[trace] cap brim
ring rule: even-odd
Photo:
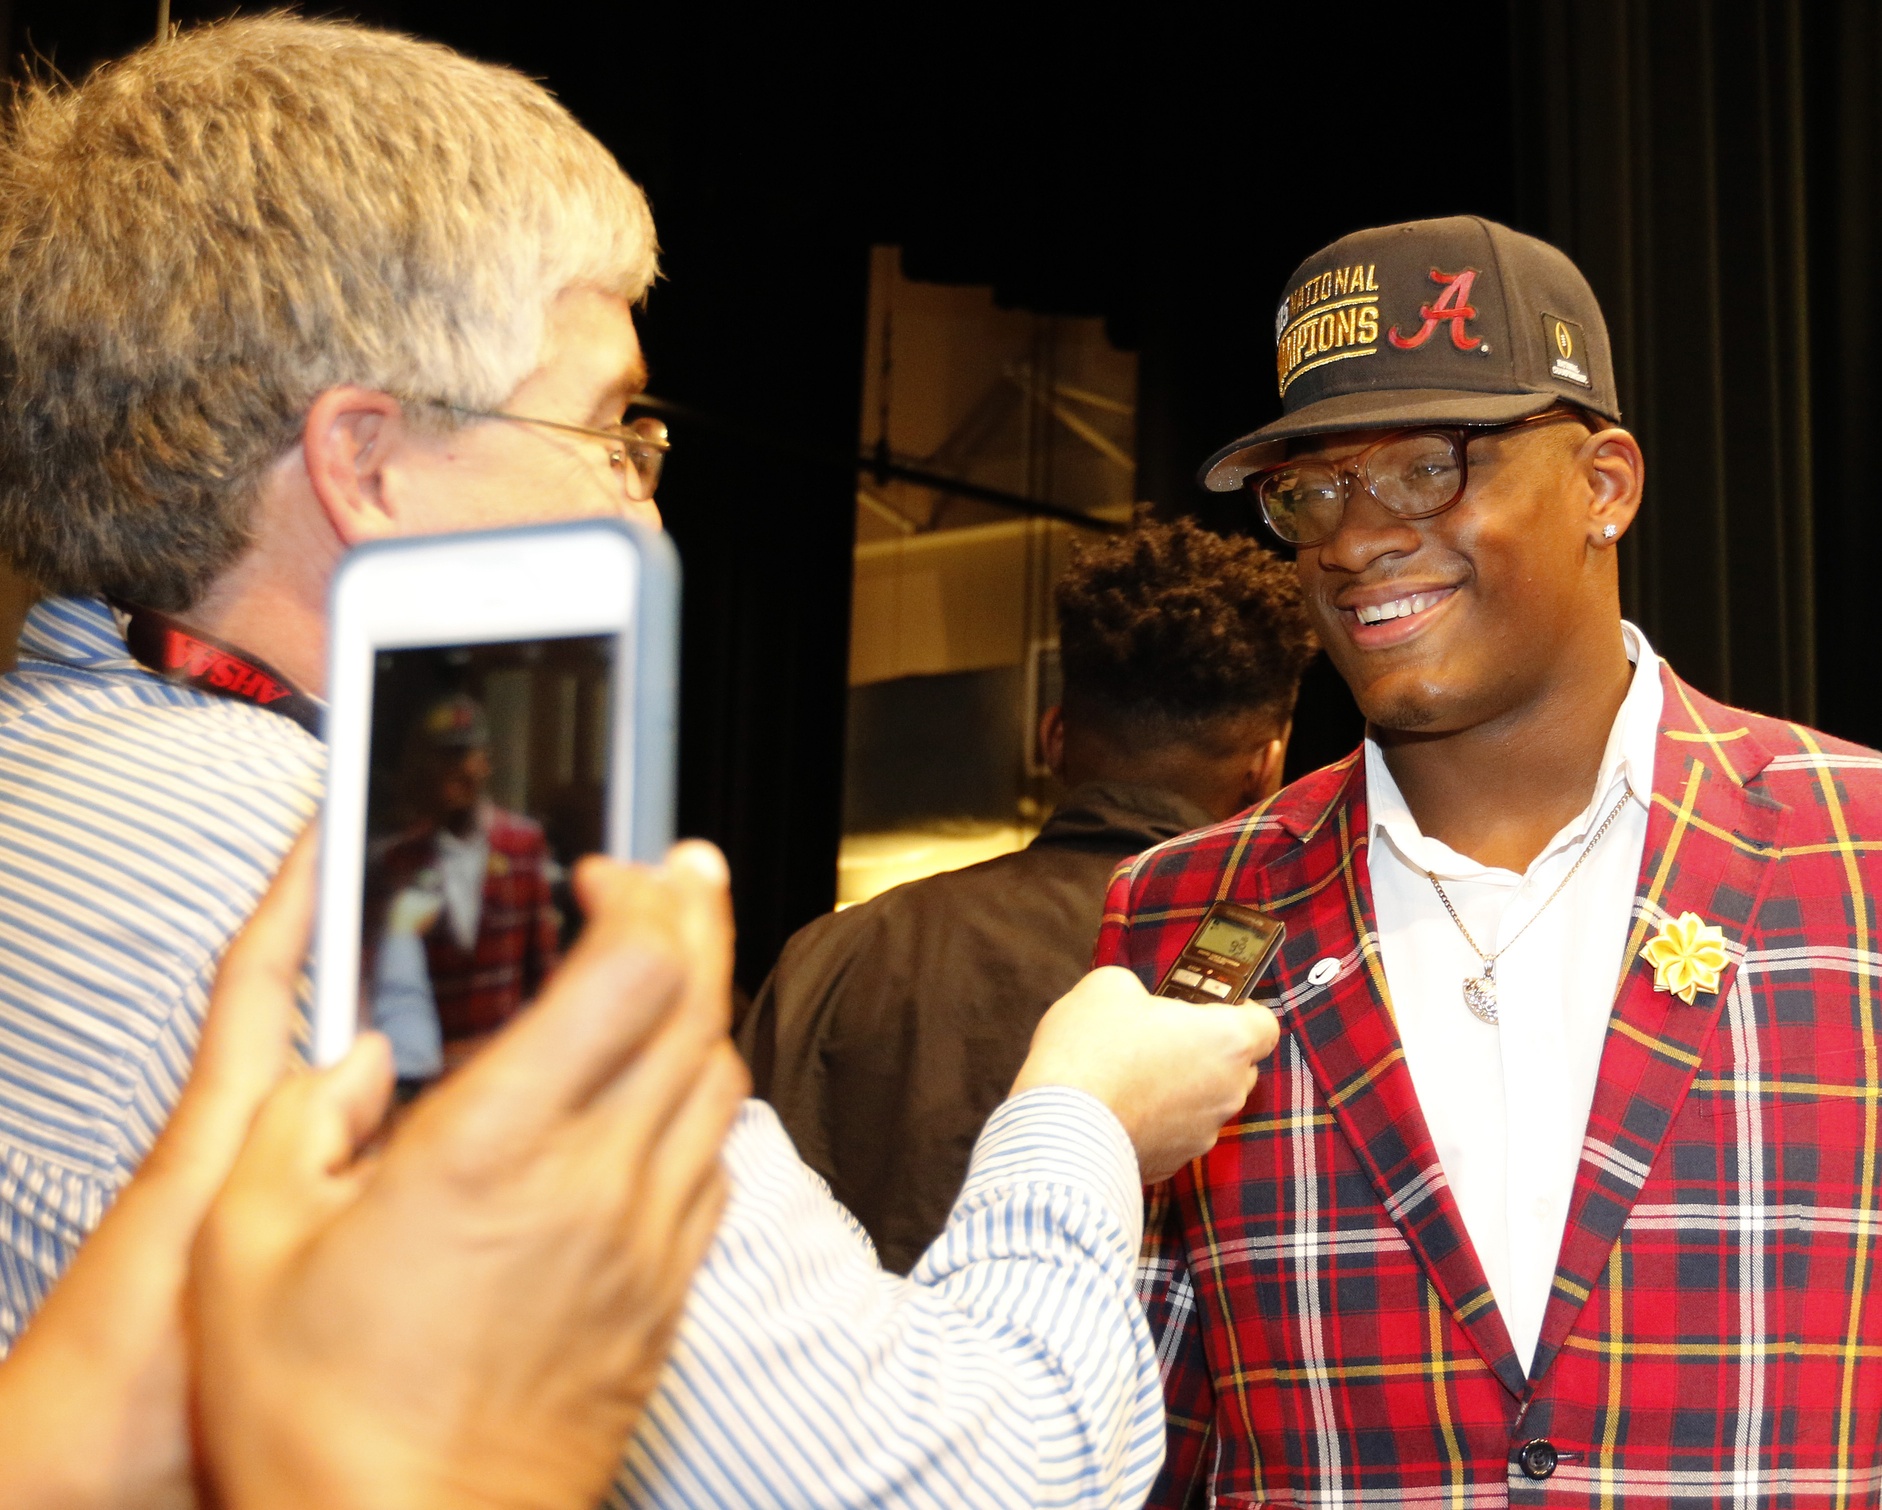
[[[1229,492],[1238,489],[1247,475],[1285,459],[1282,442],[1312,435],[1427,424],[1494,425],[1527,418],[1568,400],[1558,393],[1467,393],[1454,390],[1381,390],[1334,396],[1309,405],[1231,443],[1210,457],[1198,473],[1201,484],[1210,491]]]

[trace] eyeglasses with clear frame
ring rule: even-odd
[[[1470,440],[1539,423],[1571,419],[1593,428],[1593,422],[1574,409],[1557,407],[1509,424],[1486,427],[1424,426],[1393,431],[1350,456],[1330,460],[1312,456],[1295,457],[1247,476],[1243,484],[1254,496],[1264,520],[1278,538],[1297,549],[1316,546],[1333,537],[1340,527],[1353,483],[1359,484],[1394,517],[1410,521],[1434,517],[1456,505],[1468,485],[1468,447]]]
[[[629,503],[646,503],[653,499],[671,443],[666,423],[647,415],[618,425],[593,427],[502,411],[476,409],[432,398],[423,402],[468,418],[494,419],[550,429],[600,440],[609,444],[608,463],[619,478]]]

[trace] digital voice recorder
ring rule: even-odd
[[[1245,1001],[1286,937],[1282,921],[1250,907],[1220,901],[1212,905],[1164,977],[1155,994],[1200,1004],[1224,1004]]]

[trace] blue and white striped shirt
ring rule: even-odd
[[[733,1190],[721,1228],[694,1284],[670,1362],[628,1451],[613,1505],[918,1507],[1139,1506],[1148,1492],[1165,1452],[1161,1388],[1150,1337],[1133,1286],[1142,1222],[1136,1156],[1114,1116],[1082,1091],[1044,1086],[1005,1103],[985,1126],[948,1226],[906,1280],[882,1271],[862,1229],[798,1157],[770,1107],[749,1101],[726,1148]]]
[[[862,1230],[796,1156],[770,1108],[748,1103],[726,1147],[732,1199],[691,1294],[670,1365],[625,1458],[615,1503],[690,1506],[1126,1506],[1141,1503],[1162,1460],[1164,1428],[1156,1363],[1132,1281],[1142,1222],[1134,1153],[1112,1114],[1082,1092],[1042,1087],[1005,1105],[986,1126],[949,1226],[908,1280],[882,1272]],[[15,1337],[153,1141],[186,1076],[215,964],[319,801],[325,754],[317,741],[277,714],[161,682],[130,660],[110,610],[95,599],[42,602],[27,620],[17,671],[0,678],[0,1352]]]
[[[19,642],[19,666],[0,680],[0,1350],[4,1352],[150,1147],[173,1106],[193,1055],[216,962],[320,801],[325,749],[297,725],[255,706],[166,683],[131,660],[110,608],[96,599],[53,599],[33,608]]]

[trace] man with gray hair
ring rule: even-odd
[[[649,488],[628,454],[660,437],[608,432],[645,376],[630,310],[656,275],[656,242],[644,197],[595,140],[529,80],[403,38],[269,17],[186,33],[99,71],[79,89],[27,89],[15,108],[0,173],[0,549],[48,595],[27,617],[15,670],[0,687],[0,1168],[0,1342],[14,1336],[160,1130],[190,1062],[213,964],[319,802],[324,758],[317,734],[328,580],[347,548],[374,538],[626,511],[657,521]]]
[[[189,1067],[214,965],[320,798],[325,588],[346,549],[377,538],[622,512],[652,521],[664,432],[618,421],[645,378],[631,310],[655,275],[655,239],[643,196],[603,149],[536,84],[430,45],[349,26],[272,17],[204,27],[151,46],[71,89],[30,90],[15,107],[0,179],[0,550],[51,594],[27,621],[17,670],[0,679],[0,1345],[16,1337],[163,1126]],[[693,1286],[667,1371],[625,1456],[619,1492],[634,1503],[1122,1505],[1141,1500],[1161,1457],[1156,1363],[1131,1281],[1142,1224],[1138,1188],[1200,1154],[1246,1097],[1277,1029],[1263,1008],[1205,1009],[1151,999],[1126,972],[1096,972],[1046,1015],[1012,1094],[986,1124],[949,1225],[906,1282],[883,1273],[854,1224],[795,1156],[771,1112],[749,1103],[724,1149],[731,1186],[725,1218]],[[551,1184],[544,1201],[580,1202],[582,1190]]]

